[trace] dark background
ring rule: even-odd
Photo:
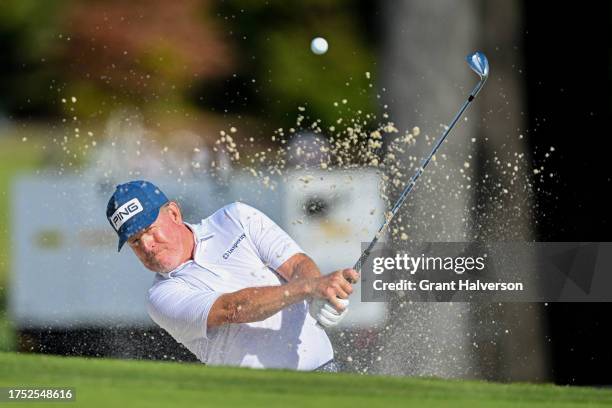
[[[612,183],[611,179],[608,124],[611,110],[611,24],[612,8],[609,2],[589,2],[588,6],[579,6],[569,3],[555,3],[553,9],[550,3],[524,1],[526,27],[525,40],[529,122],[528,139],[532,149],[545,150],[554,145],[558,151],[547,165],[558,174],[559,183],[546,193],[536,193],[539,224],[536,231],[538,241],[610,241],[610,206],[608,196]],[[612,384],[612,337],[609,327],[612,305],[608,303],[552,303],[547,305],[549,324],[549,341],[554,382],[564,384]]]

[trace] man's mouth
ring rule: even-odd
[[[164,250],[160,250],[154,254],[147,254],[146,257],[147,261],[157,261],[157,260],[159,256]]]

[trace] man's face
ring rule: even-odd
[[[184,226],[178,206],[175,203],[171,202],[161,208],[156,221],[147,228],[133,235],[128,241],[129,246],[147,269],[156,272],[170,272],[182,263],[186,250],[181,239],[181,230]]]

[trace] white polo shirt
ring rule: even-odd
[[[308,305],[305,300],[289,306],[263,321],[218,326],[207,331],[207,318],[212,305],[220,295],[250,287],[280,285],[286,281],[274,271],[293,255],[304,252],[286,233],[264,214],[254,208],[242,203],[236,202],[222,208],[198,224],[185,224],[193,231],[196,245],[193,260],[188,261],[169,273],[158,273],[148,294],[147,309],[152,319],[193,353],[200,361],[212,365],[224,365],[260,368],[282,368],[302,370],[312,370],[333,359],[332,346],[325,332],[308,313]]]

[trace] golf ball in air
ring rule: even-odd
[[[315,37],[311,42],[311,49],[314,54],[320,55],[326,53],[328,49],[328,43],[324,38],[320,37]]]

